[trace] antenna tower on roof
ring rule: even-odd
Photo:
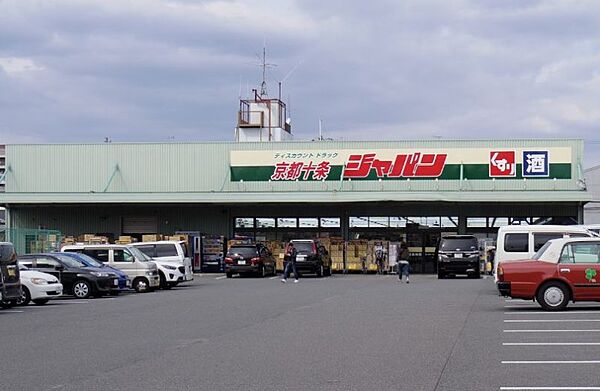
[[[261,65],[262,69],[262,80],[260,94],[261,97],[267,97],[268,93],[267,92],[266,71],[268,67],[275,67],[278,65],[271,63],[267,63],[266,60],[266,40],[263,46],[263,52]]]

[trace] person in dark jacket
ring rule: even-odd
[[[284,284],[286,282],[289,275],[292,270],[293,270],[295,281],[294,279],[294,284],[299,282],[297,269],[296,265],[297,251],[294,246],[292,242],[290,242],[287,247],[284,258],[286,261],[286,265],[284,270],[283,277],[281,280]]]
[[[398,255],[397,261],[398,273],[399,280],[402,281],[402,276],[405,275],[406,277],[406,283],[409,283],[409,279],[410,267],[409,260],[410,254],[407,246],[405,242],[401,242],[400,249]]]

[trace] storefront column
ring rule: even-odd
[[[463,215],[460,215],[458,218],[458,234],[466,234],[467,232],[467,217]]]

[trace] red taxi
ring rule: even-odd
[[[600,301],[600,238],[563,238],[549,241],[529,260],[509,261],[501,262],[498,267],[498,279],[497,286],[501,295],[513,298],[537,301],[543,309],[551,311],[563,310],[570,301]]]

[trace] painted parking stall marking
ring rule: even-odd
[[[543,371],[560,371],[565,374],[561,386],[546,384],[537,385],[533,384],[502,386],[499,390],[600,390],[596,381],[589,385],[589,381],[583,382],[575,375],[570,375],[569,368],[581,367],[597,368],[600,364],[600,343],[599,339],[600,307],[597,303],[572,303],[567,311],[544,311],[534,302],[509,299],[504,301],[502,355],[501,364],[506,367],[510,378],[511,371],[522,371],[524,367],[538,368]]]

